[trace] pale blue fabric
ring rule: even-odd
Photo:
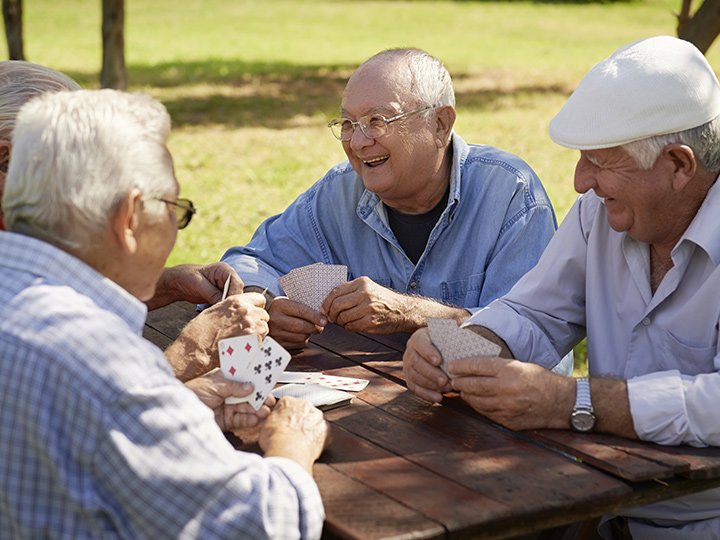
[[[720,415],[716,414],[720,387],[720,344],[718,338],[720,317],[720,188],[716,181],[687,230],[672,251],[673,265],[653,295],[649,283],[650,267],[648,246],[610,228],[604,203],[592,191],[577,199],[537,266],[522,279],[510,293],[474,315],[465,324],[484,325],[503,337],[517,358],[549,366],[587,333],[589,374],[626,379],[635,430],[641,439],[669,445],[720,446]],[[715,538],[720,530],[720,490],[714,490],[630,511],[625,515],[662,520],[663,529],[631,524],[631,531],[640,538],[675,538],[682,534],[682,521],[698,520],[692,530],[704,529],[708,534],[693,537]]]
[[[318,262],[347,265],[350,279],[367,276],[377,283],[403,293],[424,296],[473,311],[507,292],[520,277],[535,265],[557,226],[554,212],[541,182],[529,166],[516,156],[490,146],[466,144],[457,134],[453,134],[453,162],[448,204],[431,234],[426,248],[416,266],[408,259],[389,227],[385,208],[378,196],[366,190],[361,179],[347,161],[332,168],[325,176],[299,197],[281,214],[270,218],[260,225],[248,246],[229,249],[222,258],[236,269],[246,284],[266,287],[276,296],[282,294],[277,278],[295,268]]]
[[[121,288],[70,255],[40,240],[0,231],[0,437],[0,538],[6,540],[61,538],[74,539],[124,539],[319,538],[325,514],[316,484],[301,466],[284,458],[268,458],[235,451],[218,428],[211,411],[175,378],[161,351],[140,336],[146,313],[144,305]]]

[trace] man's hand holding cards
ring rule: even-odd
[[[278,280],[286,295],[289,299],[307,306],[316,311],[320,312],[323,301],[334,288],[347,281],[347,267],[343,265],[332,265],[321,263],[316,263],[306,266],[297,268],[285,275],[281,276]]]
[[[246,335],[219,340],[218,345],[221,371],[226,378],[242,382],[249,382],[254,385],[254,390],[249,396],[242,398],[227,398],[225,403],[230,404],[248,402],[257,411],[263,404],[291,359],[291,354],[270,337],[266,337],[260,345],[258,335]]]
[[[427,324],[432,342],[442,355],[442,362],[440,367],[447,375],[452,380],[455,376],[449,373],[448,367],[453,361],[462,358],[481,356],[498,356],[502,347],[469,330],[458,327],[456,321],[448,319],[427,318]]]

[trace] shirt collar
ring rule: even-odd
[[[720,184],[717,180],[711,187],[706,196],[697,213],[675,248],[676,250],[685,241],[693,242],[705,250],[708,255],[716,266],[720,265],[720,221],[717,216],[720,209]]]
[[[0,250],[3,254],[0,265],[36,275],[48,284],[70,287],[78,293],[91,299],[100,308],[111,312],[119,316],[139,335],[142,331],[147,313],[146,305],[133,296],[120,286],[76,257],[46,242],[29,236],[3,231],[0,235]]]

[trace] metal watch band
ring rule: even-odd
[[[574,408],[575,411],[580,410],[585,410],[594,413],[591,399],[590,384],[588,377],[582,377],[576,379],[576,400]]]
[[[588,433],[594,430],[596,419],[594,415],[594,410],[592,405],[590,389],[590,381],[586,378],[578,378],[576,381],[576,400],[574,408],[570,418],[570,425],[573,430],[583,433]]]

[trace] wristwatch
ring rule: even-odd
[[[592,404],[590,390],[590,384],[588,378],[576,378],[576,400],[574,408],[570,418],[570,424],[573,430],[585,433],[590,432],[595,428],[596,420]]]

